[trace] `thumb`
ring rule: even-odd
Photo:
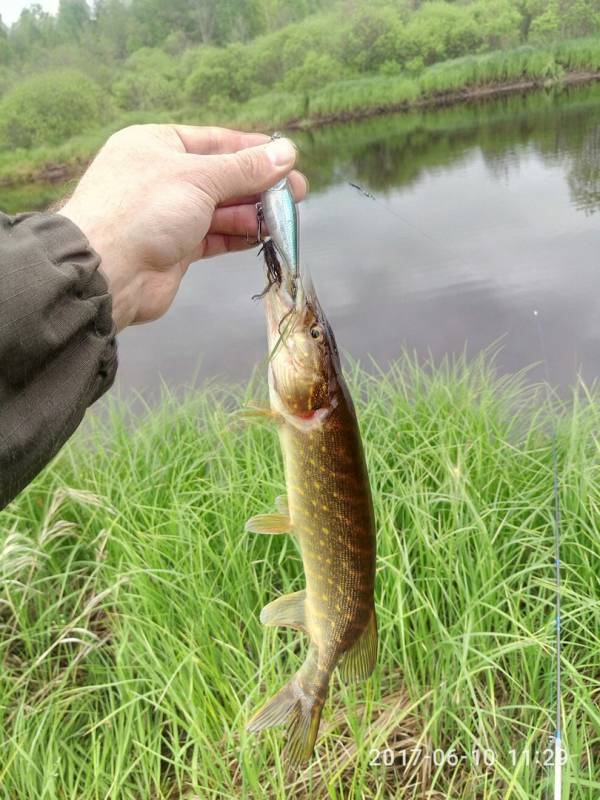
[[[238,198],[256,194],[270,187],[290,172],[296,159],[297,151],[291,140],[284,138],[273,140],[263,145],[243,149],[231,154],[200,156],[195,181],[199,187],[209,195],[216,205]]]

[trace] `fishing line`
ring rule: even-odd
[[[401,221],[407,226],[431,242],[437,247],[442,247],[442,243],[446,247],[445,243],[443,243],[430,235],[420,227],[381,201],[374,195],[363,188],[362,186],[351,181],[347,183],[353,188],[357,190],[365,197],[371,200],[386,211]]]
[[[562,717],[561,710],[562,688],[561,659],[561,599],[562,591],[561,568],[561,510],[559,490],[557,422],[553,414],[552,432],[553,509],[554,549],[555,618],[555,644],[556,676],[555,699],[556,705],[555,728],[553,739],[554,749],[554,800],[561,800],[562,794],[562,762],[564,751],[562,745]],[[543,330],[540,314],[538,310],[534,310],[540,348],[544,367],[547,397],[551,400],[549,370]],[[548,787],[545,794],[548,798]]]

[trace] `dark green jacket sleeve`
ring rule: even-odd
[[[78,227],[60,214],[24,214],[12,217],[0,213],[0,508],[7,504],[42,468],[56,453],[80,423],[87,407],[103,394],[113,382],[117,364],[115,339],[110,297],[105,279],[98,269],[100,260]]]

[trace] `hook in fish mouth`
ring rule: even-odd
[[[292,300],[296,300],[298,276],[291,273],[283,256],[279,251],[277,244],[270,235],[264,235],[264,228],[265,216],[262,202],[257,202],[256,206],[257,220],[257,241],[262,243],[257,255],[263,255],[267,273],[267,284],[262,292],[252,296],[253,300],[262,299],[274,285],[279,288],[283,286]]]
[[[262,299],[274,285],[280,287],[282,283],[282,271],[280,263],[277,257],[276,247],[271,237],[266,237],[262,239],[262,245],[258,252],[258,256],[263,255],[267,273],[267,284],[261,293],[252,296],[253,300]]]

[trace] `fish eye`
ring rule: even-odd
[[[310,330],[310,334],[313,339],[317,340],[321,338],[322,336],[322,332],[320,328],[316,325],[313,325]]]

